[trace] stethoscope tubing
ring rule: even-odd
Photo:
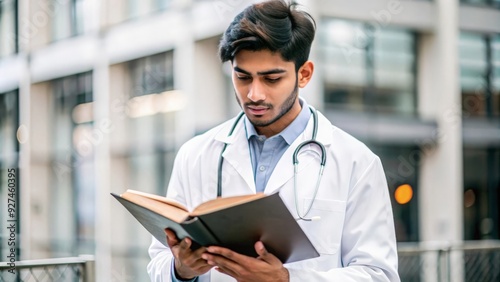
[[[313,116],[313,128],[312,139],[305,141],[298,145],[293,154],[294,176],[294,194],[296,210],[298,216],[298,220],[311,221],[315,219],[305,217],[310,211],[317,194],[321,181],[323,174],[324,169],[326,162],[326,150],[323,144],[316,140],[317,133],[318,129],[318,117],[316,109],[309,107],[311,112]],[[298,159],[298,155],[304,146],[308,145],[313,144],[318,146],[321,150],[321,154],[320,169],[318,175],[312,200],[309,206],[306,211],[302,216],[299,212],[297,196],[297,182],[298,166],[299,162]],[[225,143],[219,157],[218,167],[217,186],[217,197],[221,197],[222,193],[222,177],[223,159],[223,155],[227,147],[228,143]],[[228,134],[228,138],[232,135],[237,125],[245,113],[241,112],[236,118]]]

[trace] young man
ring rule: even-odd
[[[223,197],[262,191],[267,194],[278,192],[293,215],[299,219],[300,225],[320,254],[320,257],[284,265],[260,242],[255,243],[258,258],[248,257],[221,247],[213,246],[190,250],[192,242],[188,237],[180,241],[171,230],[166,230],[168,249],[154,239],[150,249],[151,261],[147,268],[152,281],[381,281],[398,281],[396,244],[391,207],[384,172],[379,158],[360,142],[334,126],[319,112],[314,122],[315,111],[309,108],[305,100],[299,98],[298,91],[307,85],[313,75],[314,65],[308,58],[315,31],[315,22],[309,15],[280,0],[274,0],[249,6],[236,17],[226,31],[220,43],[220,56],[223,61],[231,61],[232,77],[237,100],[245,115],[239,120],[233,119],[185,143],[177,155],[167,195],[191,208],[217,196],[218,184],[221,180]],[[292,156],[299,144],[312,138],[325,146],[326,163],[321,181],[317,184],[321,158],[320,146],[313,144],[305,145],[299,153],[300,163],[298,173],[295,178]],[[219,178],[218,162],[225,143],[222,171]]]

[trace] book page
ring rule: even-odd
[[[150,195],[144,195],[128,191],[121,195],[121,197],[134,203],[172,220],[173,222],[181,223],[189,217],[189,213],[185,210],[176,206],[177,205],[171,205],[169,201],[158,200]]]
[[[128,189],[127,189],[126,193],[130,193],[138,195],[152,199],[171,205],[188,212],[188,209],[180,203],[174,200],[164,197],[139,191]]]
[[[201,215],[206,214],[231,207],[243,204],[260,198],[267,197],[262,193],[253,194],[240,196],[227,197],[217,198],[203,203],[196,207],[190,215],[194,217]]]

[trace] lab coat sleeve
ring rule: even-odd
[[[152,282],[161,282],[172,281],[171,265],[173,261],[173,257],[170,249],[164,246],[157,239],[153,238],[151,245],[149,248],[149,253],[151,260],[147,267],[147,271],[149,275]]]
[[[343,229],[340,249],[343,268],[332,268],[327,271],[317,271],[313,269],[295,269],[289,266],[290,281],[341,281],[346,282],[351,281],[355,282],[368,281],[400,281],[397,269],[397,250],[392,212],[387,183],[380,159],[375,157],[357,181],[350,189],[346,208],[345,221]]]

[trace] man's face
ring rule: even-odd
[[[232,64],[233,70],[232,75],[232,79],[238,102],[246,115],[260,134],[273,133],[278,133],[291,123],[300,111],[300,105],[298,101],[298,94],[297,73],[293,62],[284,61],[278,53],[273,53],[269,50],[253,51],[242,50],[235,55]]]

